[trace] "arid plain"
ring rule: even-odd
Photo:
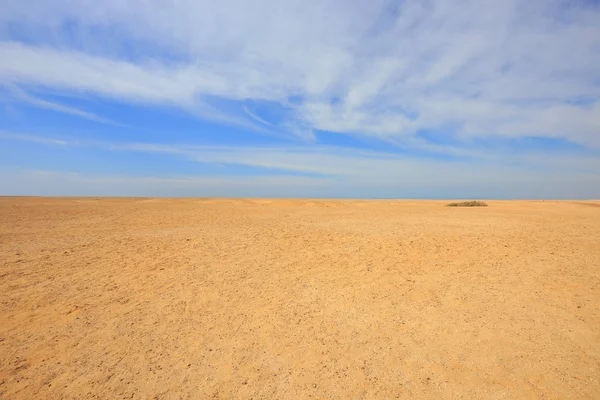
[[[0,399],[84,399],[88,398],[227,399],[377,399],[382,398],[591,399],[600,397],[600,202],[489,201],[486,208],[449,208],[441,201],[45,198],[0,198]]]

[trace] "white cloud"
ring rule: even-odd
[[[143,67],[122,61],[118,61],[92,56],[79,52],[58,50],[47,48],[35,47],[13,42],[0,43],[0,57],[3,61],[0,65],[0,77],[13,83],[24,83],[93,93],[125,100],[134,100],[148,102],[171,102],[184,105],[192,101],[195,87],[186,85],[183,79],[190,74],[184,70],[178,71],[170,70],[160,67]]]
[[[70,196],[131,196],[154,197],[233,197],[262,196],[300,197],[307,188],[314,190],[326,185],[327,181],[323,179],[285,176],[223,177],[201,177],[179,176],[162,177],[144,176],[119,176],[43,170],[14,169],[0,168],[1,195]]]
[[[13,96],[21,102],[41,108],[77,116],[101,123],[118,126],[126,126],[124,125],[99,116],[93,113],[45,100],[30,95],[16,86],[10,84],[9,90]]]
[[[5,33],[0,48],[0,82],[95,94],[128,102],[177,105],[203,117],[239,124],[256,124],[256,118],[248,117],[240,104],[238,112],[211,106],[210,99],[266,101],[287,106],[290,113],[278,128],[309,139],[318,130],[366,135],[392,140],[405,140],[421,129],[446,131],[454,128],[461,137],[507,136],[543,136],[567,139],[587,146],[600,147],[600,7],[588,1],[532,0],[493,0],[371,1],[322,0],[318,1],[181,1],[139,0],[125,1],[5,0],[0,25],[17,24],[21,34],[38,45],[21,43]],[[303,99],[293,104],[288,101],[291,96]],[[69,22],[69,34],[61,27]]]
[[[282,177],[296,178],[295,173],[314,177],[315,181],[331,186],[332,197],[336,187],[345,190],[354,186],[374,189],[381,193],[398,187],[406,189],[408,195],[409,189],[456,192],[463,188],[485,188],[485,192],[506,190],[502,197],[519,196],[514,188],[533,188],[550,184],[555,181],[554,197],[566,197],[562,193],[567,182],[586,182],[580,193],[594,193],[600,189],[600,158],[581,154],[555,154],[550,158],[546,153],[534,150],[517,154],[499,149],[493,152],[473,150],[468,161],[444,161],[430,158],[414,157],[395,153],[344,148],[339,146],[297,145],[290,147],[169,145],[170,144],[134,143],[70,140],[42,137],[24,133],[0,131],[0,139],[22,141],[79,148],[91,148],[116,152],[153,153],[174,156],[204,164],[263,168]],[[251,181],[257,177],[243,177],[231,176],[226,178],[231,180],[244,179]]]
[[[267,121],[266,121],[257,115],[253,112],[249,110],[247,106],[244,106],[243,109],[251,118],[262,124],[266,125],[270,127],[274,125],[272,124]]]
[[[8,131],[0,130],[0,138],[5,139],[19,141],[23,141],[33,143],[48,144],[64,146],[70,146],[74,143],[64,140],[56,139],[38,136],[25,133],[12,132]]]
[[[343,180],[326,177],[273,176],[215,177],[166,176],[121,176],[42,170],[33,170],[9,168],[0,168],[0,195],[73,196],[135,196],[158,197],[327,197],[415,198],[534,198],[587,199],[600,197],[600,192],[597,177],[590,175],[567,176],[561,175],[550,178],[546,175],[531,173],[510,180],[498,181],[493,179],[467,183],[468,175],[463,181],[438,186],[399,180],[392,182],[365,180]]]

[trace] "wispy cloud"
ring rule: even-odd
[[[534,188],[541,184],[548,185],[545,192],[550,193],[550,183],[555,181],[553,197],[566,197],[565,187],[571,187],[564,182],[586,182],[586,188],[581,188],[582,193],[599,193],[596,188],[600,188],[600,158],[593,155],[571,154],[557,154],[550,158],[545,153],[534,149],[518,155],[508,150],[499,150],[493,153],[485,151],[475,152],[467,159],[449,162],[430,157],[414,156],[382,151],[375,151],[337,146],[308,145],[302,146],[206,146],[178,144],[134,143],[70,140],[56,139],[20,133],[0,131],[0,139],[14,140],[79,148],[91,148],[114,152],[164,154],[207,165],[227,165],[247,167],[257,167],[273,171],[281,177],[303,175],[333,184],[337,182],[337,188],[358,187],[370,188],[379,193],[395,188],[416,189],[431,188],[474,187],[497,188],[504,191],[503,197],[511,196],[518,197],[517,189]],[[257,177],[245,177],[249,182]]]
[[[160,177],[119,176],[111,175],[87,174],[72,172],[7,168],[0,168],[0,181],[4,182],[0,190],[0,195],[90,196],[134,196],[157,197],[202,197],[209,196],[232,197],[264,196],[301,197],[308,189],[317,190],[327,185],[328,181],[321,178],[277,176],[231,177],[164,176]]]
[[[63,146],[70,146],[75,143],[69,141],[45,137],[23,133],[15,132],[0,130],[0,139],[3,139],[19,141],[35,143],[56,145]]]
[[[0,167],[0,195],[119,196],[178,197],[320,197],[415,198],[457,198],[456,188],[462,189],[457,197],[498,198],[547,198],[568,199],[600,197],[596,178],[589,175],[570,176],[560,175],[550,178],[546,175],[531,173],[520,175],[517,179],[500,181],[492,180],[479,182],[475,185],[455,183],[434,187],[415,184],[411,182],[396,181],[393,185],[382,185],[380,181],[363,180],[352,181],[327,177],[309,177],[284,175],[258,176],[217,176],[209,177],[187,176],[136,176],[95,174],[49,170],[37,170]]]
[[[65,92],[89,93],[126,102],[178,106],[204,117],[239,123],[246,117],[247,123],[318,136],[320,130],[394,140],[415,136],[421,130],[435,130],[463,141],[471,138],[540,136],[563,139],[596,148],[600,147],[600,9],[596,2],[582,0],[486,1],[337,1],[264,1],[178,2],[165,7],[161,0],[127,2],[108,0],[102,2],[54,0],[34,3],[7,1],[0,24],[15,26],[36,45],[10,40],[0,43],[0,82],[52,88]],[[264,101],[285,105],[287,114],[277,124],[242,108],[245,100]],[[207,112],[207,97],[241,102],[237,111],[217,106]],[[112,34],[110,46],[102,36]],[[39,32],[53,32],[49,40]],[[89,33],[93,30],[100,38],[95,40]],[[72,35],[87,40],[72,41]],[[141,50],[131,53],[132,45]],[[289,98],[301,99],[290,104]]]
[[[247,106],[244,106],[243,109],[250,117],[258,122],[267,126],[271,127],[274,125],[261,118],[251,111],[249,110]]]
[[[126,127],[126,125],[104,118],[93,113],[82,110],[72,107],[65,106],[57,103],[48,101],[31,95],[27,93],[15,85],[11,84],[7,86],[11,94],[18,100],[24,103],[38,107],[72,115],[101,123],[117,126]]]

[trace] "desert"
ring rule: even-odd
[[[0,399],[147,399],[377,399],[382,398],[597,399],[600,392],[600,201],[487,201],[489,207],[445,207],[447,201],[406,200],[244,199],[72,198],[0,197]]]

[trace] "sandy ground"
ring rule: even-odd
[[[488,208],[447,208],[441,201],[209,200],[0,198],[0,399],[156,398],[161,399],[215,398],[338,399],[389,398],[600,399],[600,202],[490,202]]]

